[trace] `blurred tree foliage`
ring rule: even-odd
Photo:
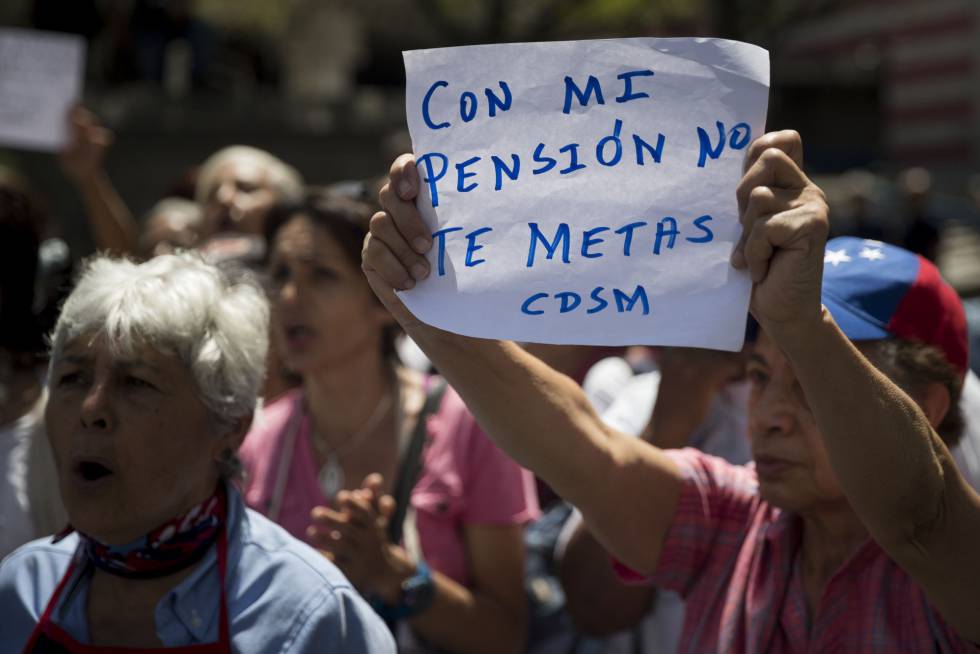
[[[452,0],[414,0],[415,5],[435,28],[454,44],[549,40],[590,36],[631,36],[648,35],[661,27],[679,22],[689,22],[703,15],[705,0],[661,0],[655,3],[648,0],[490,0],[463,3]]]
[[[198,17],[219,26],[224,30],[257,33],[273,37],[284,36],[293,2],[285,0],[195,0],[192,4],[194,13]]]
[[[844,0],[484,0],[480,2],[459,2],[455,0],[413,0],[413,4],[451,44],[544,40],[605,36],[705,35],[748,40],[767,46],[785,29],[803,20],[815,17],[844,5]]]

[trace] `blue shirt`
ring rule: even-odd
[[[238,492],[229,486],[227,582],[226,587],[232,650],[244,654],[336,652],[396,652],[389,630],[338,569],[320,554],[256,512],[246,509]],[[5,651],[22,651],[75,553],[79,540],[76,533],[54,545],[49,537],[26,544],[0,562],[0,641]],[[194,571],[161,599],[155,610],[156,634],[166,648],[213,642],[219,639],[220,587],[216,549],[212,547]],[[92,566],[79,565],[66,586],[51,619],[80,643],[89,643],[86,608]]]

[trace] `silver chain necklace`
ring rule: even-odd
[[[333,498],[344,486],[346,479],[340,459],[355,449],[360,442],[375,429],[391,408],[394,391],[386,394],[379,402],[372,413],[355,433],[345,441],[342,447],[330,449],[320,435],[311,429],[311,440],[320,457],[325,458],[325,462],[320,469],[318,476],[318,482],[322,491],[327,498]]]

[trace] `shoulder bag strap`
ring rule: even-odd
[[[427,418],[438,410],[447,387],[446,381],[440,378],[428,390],[426,400],[418,415],[408,448],[400,464],[393,493],[396,504],[395,513],[389,523],[388,532],[390,542],[397,544],[402,540],[403,525],[410,503],[411,492],[417,481],[422,465],[422,451],[424,447],[427,433]]]

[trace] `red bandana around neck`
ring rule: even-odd
[[[124,545],[106,545],[83,533],[79,534],[86,558],[101,570],[117,576],[138,579],[160,577],[175,573],[192,565],[201,559],[225,526],[227,509],[227,492],[223,483],[219,483],[214,494],[184,513],[161,525],[144,536]],[[75,530],[70,526],[55,536],[54,543],[60,540]]]

